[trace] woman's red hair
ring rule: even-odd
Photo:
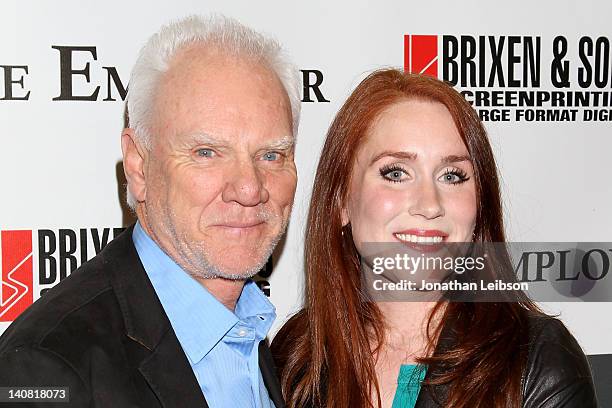
[[[385,109],[401,100],[416,99],[443,104],[451,114],[472,160],[478,205],[475,227],[475,242],[505,242],[499,183],[493,154],[484,128],[476,113],[460,94],[447,84],[433,78],[406,73],[391,68],[372,73],[360,83],[339,111],[329,129],[316,174],[309,211],[305,243],[306,296],[304,309],[291,318],[275,338],[273,352],[280,373],[283,392],[289,407],[314,406],[332,408],[372,407],[371,400],[378,392],[375,368],[376,347],[372,353],[372,343],[381,346],[384,332],[383,320],[376,303],[370,301],[361,284],[359,257],[348,227],[343,229],[341,211],[348,198],[351,173],[355,159],[371,125]],[[446,303],[438,302],[427,325],[429,355],[418,360],[429,367],[425,385],[450,384],[449,393],[443,402],[445,407],[521,407],[521,374],[526,363],[527,315],[529,311],[539,313],[537,307],[526,298],[519,303]],[[431,317],[440,311],[444,325],[449,323],[456,341],[450,348],[432,353],[443,325],[433,325]]]

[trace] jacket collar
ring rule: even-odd
[[[415,408],[440,408],[445,406],[449,390],[449,384],[439,384],[441,385],[422,386],[419,393],[415,404]],[[446,321],[442,329],[434,351],[434,355],[439,354],[449,349],[454,343],[456,339],[454,334],[452,322]],[[443,372],[443,368],[438,368],[438,370],[427,370],[424,380],[426,381],[434,378]]]
[[[139,370],[164,407],[191,406],[208,407],[199,385],[166,315],[140,261],[132,240],[133,225],[106,246],[102,254],[109,275],[109,279],[117,298],[123,317],[127,337],[147,350],[139,364]]]
[[[145,272],[132,241],[133,225],[107,245],[102,253],[104,263],[109,274],[109,279],[117,298],[123,317],[127,336],[140,344],[150,351],[155,349],[171,326],[169,321]]]
[[[276,408],[285,408],[285,404],[282,395],[281,386],[277,374],[272,355],[266,340],[264,340],[259,343],[259,364],[265,386],[268,390],[269,396]]]
[[[209,408],[193,372],[150,281],[138,256],[132,240],[133,225],[106,246],[101,255],[119,304],[123,317],[127,337],[146,349],[145,357],[139,362],[139,370],[164,407],[173,407],[184,406]],[[277,408],[284,408],[280,385],[276,376],[276,372],[268,346],[264,340],[259,345],[259,364],[263,379],[272,400]]]

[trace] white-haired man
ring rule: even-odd
[[[287,226],[297,181],[293,157],[299,114],[297,70],[285,60],[278,44],[228,18],[190,17],[161,28],[144,46],[132,72],[128,97],[129,127],[123,131],[121,141],[129,201],[139,221],[20,316],[0,339],[0,387],[67,387],[71,406],[122,407],[283,407],[281,393],[265,338],[275,316],[274,308],[249,278],[263,266]],[[53,406],[43,399],[40,406]]]

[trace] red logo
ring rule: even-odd
[[[432,76],[438,78],[438,35],[404,35],[404,71]]]
[[[1,231],[0,236],[2,261],[1,265],[0,286],[0,321],[14,321],[27,307],[33,303],[33,271],[32,230],[22,230],[20,231]]]

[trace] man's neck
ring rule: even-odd
[[[200,278],[195,279],[208,290],[216,299],[233,312],[239,297],[245,284],[246,280],[232,280],[220,278],[212,278],[208,279]],[[143,204],[139,204],[136,209],[136,211],[141,227],[154,242],[164,250],[162,246],[149,226],[147,221],[146,212]],[[169,255],[172,259],[172,255],[165,251]]]
[[[197,278],[197,281],[205,287],[216,299],[233,312],[243,289],[245,284],[245,280],[231,280],[220,278],[205,279],[201,278]]]

